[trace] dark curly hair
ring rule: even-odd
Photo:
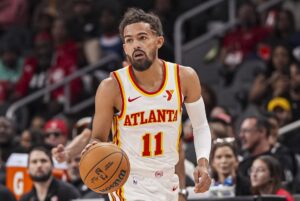
[[[128,25],[141,22],[148,23],[153,31],[159,36],[163,36],[163,30],[161,22],[158,16],[152,13],[147,13],[145,12],[141,9],[133,8],[129,8],[124,15],[124,16],[119,26],[119,32],[122,39],[124,42],[124,28]]]

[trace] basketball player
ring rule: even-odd
[[[129,178],[123,187],[110,195],[110,200],[171,200],[178,200],[178,178],[175,172],[175,166],[178,161],[178,154],[182,108],[182,103],[184,102],[193,127],[195,146],[198,164],[194,172],[195,188],[196,193],[204,192],[209,189],[211,182],[208,172],[208,161],[211,144],[211,136],[206,117],[204,104],[201,94],[201,88],[199,79],[195,71],[191,68],[164,61],[158,58],[158,49],[162,47],[164,40],[161,22],[157,16],[140,10],[131,8],[126,12],[120,24],[119,29],[123,43],[124,50],[130,65],[112,73],[110,77],[102,81],[97,91],[95,101],[95,113],[92,132],[92,138],[101,142],[107,142],[112,122],[114,126],[114,142],[127,153],[131,164],[131,170]],[[92,145],[88,144],[83,153]]]

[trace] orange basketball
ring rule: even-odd
[[[123,186],[127,179],[129,175],[130,171],[130,165],[129,160],[125,152],[115,145],[110,143],[98,143],[93,145],[82,155],[79,166],[80,174],[81,178],[86,185],[92,190],[98,193],[110,193],[117,190]]]

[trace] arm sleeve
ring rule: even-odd
[[[209,161],[209,157],[211,148],[211,134],[209,126],[207,120],[205,110],[204,102],[202,96],[200,99],[194,102],[190,103],[185,103],[185,106],[190,120],[192,124],[193,130],[194,140],[195,150],[197,158],[197,162],[200,158],[205,158]]]

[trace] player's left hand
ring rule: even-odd
[[[197,193],[203,193],[209,190],[211,183],[211,179],[209,175],[207,167],[201,166],[200,167],[199,165],[195,168],[193,176],[194,174],[195,187],[194,192]]]

